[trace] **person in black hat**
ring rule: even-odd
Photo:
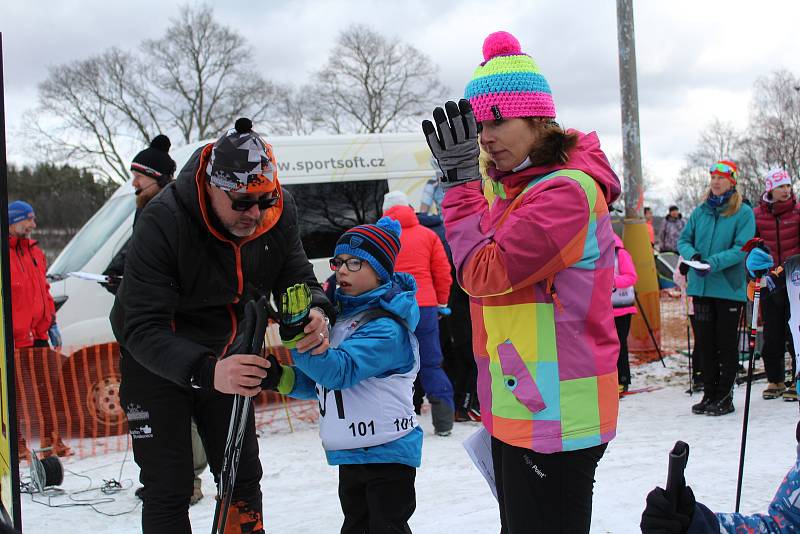
[[[290,192],[279,185],[277,164],[270,145],[256,133],[249,119],[241,119],[216,142],[198,148],[175,178],[142,211],[136,223],[110,321],[120,348],[120,401],[126,412],[134,457],[141,470],[143,534],[187,534],[192,531],[188,512],[192,491],[191,421],[195,419],[212,473],[220,476],[235,393],[251,397],[259,394],[270,365],[265,358],[246,353],[242,334],[246,303],[268,295],[279,298],[290,286],[304,283],[311,289],[311,304],[304,337],[297,342],[296,349],[317,355],[327,350],[334,310],[318,283],[300,240],[296,204]],[[226,532],[263,534],[261,479],[263,470],[259,459],[254,414],[251,409],[244,431]]]
[[[167,135],[159,134],[151,140],[149,147],[139,152],[133,159],[130,169],[133,176],[132,184],[135,190],[136,200],[136,212],[134,218],[134,226],[142,209],[168,184],[173,180],[176,167],[176,163],[169,155],[171,143]],[[121,248],[113,258],[103,273],[108,277],[108,281],[102,284],[111,294],[116,294],[124,269],[125,259],[127,255],[129,240]]]

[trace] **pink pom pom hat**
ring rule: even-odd
[[[477,122],[518,117],[539,117],[556,118],[556,112],[549,84],[530,55],[522,53],[519,41],[510,33],[502,31],[490,34],[485,40],[483,46],[484,62],[477,67],[465,90],[465,98],[471,102]]]

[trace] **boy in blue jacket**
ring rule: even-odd
[[[329,465],[339,465],[339,496],[344,516],[342,534],[357,533],[410,532],[407,522],[415,509],[415,474],[421,462],[422,432],[417,422],[413,404],[413,385],[419,366],[417,343],[413,333],[419,319],[414,278],[405,273],[394,273],[394,262],[400,249],[400,224],[384,216],[377,224],[357,226],[344,233],[338,241],[330,264],[338,285],[335,295],[338,319],[330,334],[330,347],[318,356],[298,352],[282,330],[284,345],[291,349],[294,365],[276,367],[278,376],[271,376],[279,392],[300,399],[318,398],[320,410],[320,434]],[[281,312],[287,318],[286,301]]]

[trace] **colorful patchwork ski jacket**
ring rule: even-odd
[[[478,369],[478,390],[483,424],[494,437],[508,444],[545,453],[582,449],[606,443],[615,436],[618,407],[616,362],[619,348],[612,311],[611,296],[614,271],[614,238],[607,206],[620,195],[620,182],[611,168],[595,133],[580,134],[566,165],[531,167],[506,175],[498,174],[488,183],[496,195],[490,206],[477,181],[449,189],[443,203],[445,226],[460,284],[471,297],[474,352]]]

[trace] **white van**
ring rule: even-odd
[[[380,215],[383,196],[388,190],[401,190],[407,193],[413,205],[418,207],[423,185],[434,175],[429,163],[431,155],[422,134],[372,134],[348,136],[270,137],[279,170],[278,176],[282,186],[291,191],[296,201],[304,247],[319,279],[324,280],[331,274],[327,263],[339,235],[347,228],[367,222],[374,222]],[[57,305],[57,320],[61,330],[65,354],[89,346],[114,342],[108,316],[115,297],[97,283],[65,275],[72,272],[102,273],[114,256],[131,236],[135,205],[133,186],[128,182],[120,187],[68,244],[50,267],[51,291]],[[196,149],[212,140],[196,143],[170,152],[180,170]]]

